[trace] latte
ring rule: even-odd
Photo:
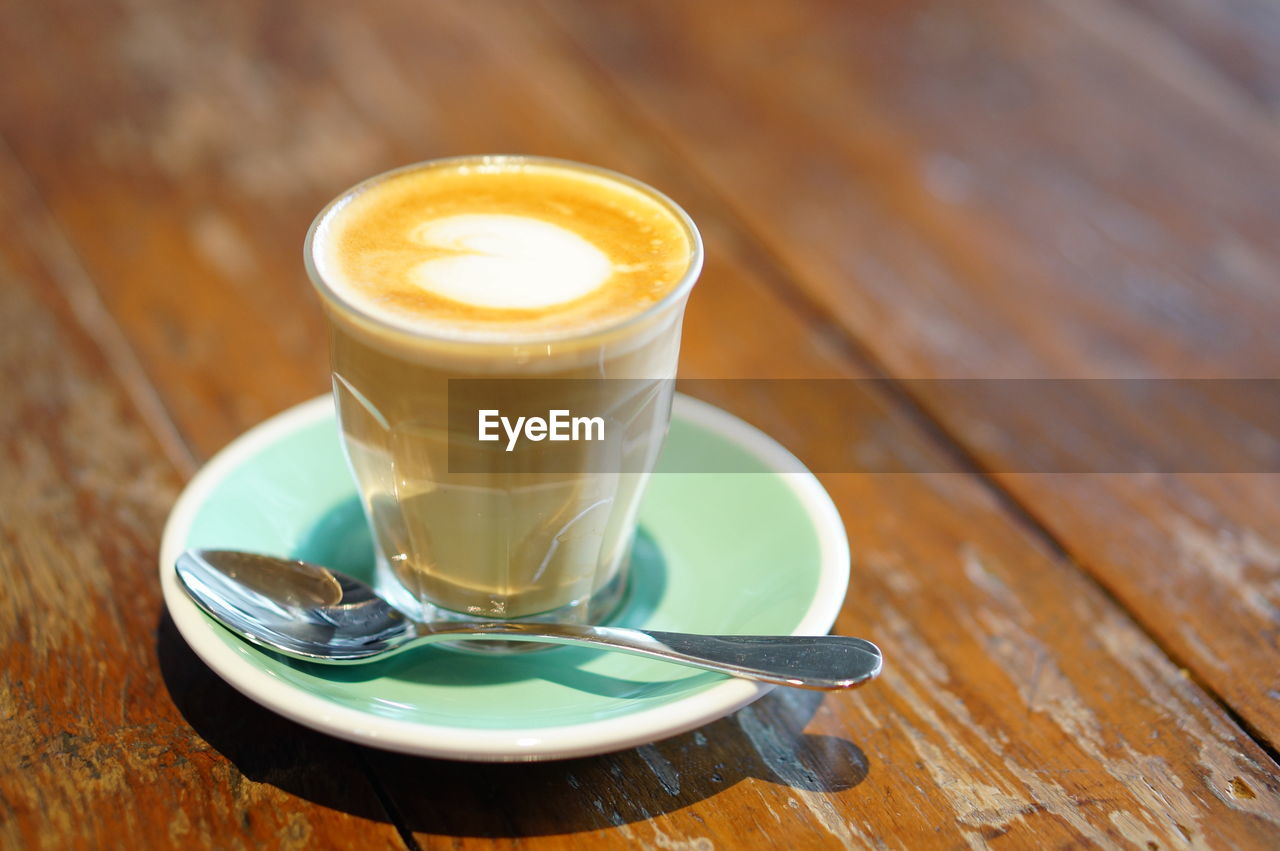
[[[381,320],[409,330],[455,338],[501,340],[583,333],[613,324],[659,302],[685,275],[694,251],[688,227],[668,202],[635,185],[577,167],[544,161],[497,157],[447,162],[391,174],[360,189],[329,211],[317,229],[314,258],[319,272],[339,298]]]
[[[308,237],[307,260],[330,321],[333,382],[345,447],[374,536],[385,586],[399,604],[428,617],[530,618],[595,622],[606,616],[621,592],[641,495],[666,434],[685,300],[701,263],[697,232],[680,209],[656,192],[619,175],[559,161],[517,157],[485,157],[439,161],[392,172],[355,187],[320,213]],[[484,442],[449,418],[451,380],[495,379],[527,398],[539,392],[533,378],[573,388],[569,408],[608,419],[603,440],[559,447],[555,466],[537,454],[521,458],[516,469],[501,442]],[[542,412],[563,405],[532,398]]]

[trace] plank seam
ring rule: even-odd
[[[367,759],[367,748],[352,746],[350,749],[367,777],[375,794],[387,815],[391,824],[396,830],[408,851],[421,851],[421,847],[400,810],[395,806],[393,798],[380,780],[378,774]]]

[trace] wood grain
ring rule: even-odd
[[[587,4],[565,1],[546,4],[601,74],[705,177],[825,321],[842,328],[878,368],[896,377],[1271,377],[1280,367],[1275,329],[1280,316],[1276,127],[1267,112],[1166,42],[1177,37],[1109,4],[793,4],[785,14],[760,4],[702,4],[686,15],[633,3]],[[1081,436],[1140,444],[1164,440],[1170,421],[1156,410],[1139,417],[1114,417],[1101,399],[1064,418],[1057,411],[1020,410],[1021,430],[998,434],[1012,412],[986,409],[962,392],[916,398],[917,403],[987,469],[1008,471],[995,477],[1069,553],[1135,613],[1145,628],[1272,743],[1280,739],[1278,499],[1280,482],[1275,476],[1016,475],[1007,448],[1034,439],[1068,456]],[[1260,435],[1254,424],[1202,439],[1228,447],[1249,435],[1275,441],[1273,420]],[[732,14],[732,38],[720,33]]]
[[[1157,72],[1166,65],[1193,67],[1208,85],[1214,85],[1219,97],[1246,101],[1274,117],[1280,109],[1280,60],[1275,45],[1280,42],[1280,9],[1264,0],[1225,0],[1221,2],[1194,0],[1160,3],[1149,0],[1119,0],[1110,11],[1111,20],[1122,16],[1125,9],[1140,19],[1129,23],[1129,32],[1141,27],[1156,46],[1148,52],[1156,59]]]
[[[67,262],[58,232],[11,158],[0,154],[0,357],[0,446],[4,459],[4,486],[0,491],[0,718],[0,844],[7,848],[344,847],[343,836],[361,835],[371,848],[402,845],[351,748],[282,720],[239,696],[203,666],[163,616],[155,570],[161,524],[177,491],[178,477],[75,314],[89,310],[79,284],[56,279]]]
[[[61,1],[6,11],[0,71],[23,70],[0,90],[0,127],[82,268],[80,279],[25,287],[10,364],[49,354],[50,326],[81,347],[74,387],[106,385],[122,415],[101,422],[117,441],[132,435],[139,447],[100,463],[108,481],[132,481],[151,514],[89,539],[110,552],[106,568],[86,556],[75,567],[99,588],[85,607],[114,610],[124,577],[150,597],[149,628],[158,618],[151,549],[177,482],[107,370],[121,375],[137,408],[176,458],[201,459],[259,418],[325,388],[323,324],[297,261],[303,232],[315,209],[349,182],[394,164],[460,152],[519,150],[583,159],[619,168],[670,190],[704,227],[709,261],[688,313],[681,374],[705,377],[864,377],[884,363],[905,376],[937,373],[944,355],[921,344],[949,329],[959,374],[1001,365],[971,333],[1009,351],[1050,338],[1051,323],[1003,325],[965,303],[964,285],[979,304],[1009,279],[956,273],[882,302],[814,270],[834,261],[880,263],[884,290],[949,267],[938,253],[986,270],[982,249],[962,245],[972,232],[999,246],[994,225],[939,219],[933,229],[913,230],[933,202],[923,190],[887,210],[860,197],[867,238],[837,246],[831,207],[811,206],[810,267],[759,231],[766,220],[794,228],[796,199],[774,198],[760,189],[808,169],[806,196],[847,176],[841,164],[850,145],[889,176],[907,173],[880,121],[802,130],[793,138],[776,126],[799,103],[818,109],[802,54],[823,21],[732,13],[733,27],[697,30],[711,12],[688,11],[678,32],[657,6],[570,6],[550,17],[508,4],[186,4],[141,0],[107,6]],[[813,410],[814,445],[842,454],[865,422],[889,423],[905,435],[889,468],[946,470],[932,475],[825,475],[855,549],[854,586],[836,629],[879,641],[890,660],[884,679],[857,693],[824,697],[785,691],[694,733],[618,754],[545,765],[462,765],[349,748],[248,707],[202,670],[163,622],[159,653],[133,662],[135,712],[171,719],[175,739],[201,751],[208,780],[163,768],[152,791],[141,790],[129,844],[163,846],[168,823],[152,800],[192,787],[176,808],[209,844],[288,844],[274,832],[300,811],[316,837],[340,846],[397,841],[390,819],[421,847],[953,847],[1007,841],[1019,846],[1268,847],[1280,823],[1277,764],[1146,636],[1129,612],[1054,545],[892,389],[850,420]],[[91,743],[121,735],[118,679],[69,699],[34,668],[28,678],[56,724],[92,711]],[[748,110],[739,84],[713,77],[704,62],[729,49],[742,61],[792,37],[787,79],[760,88],[751,122],[727,123]],[[22,805],[3,824],[20,843],[75,841],[77,826]],[[50,812],[70,812],[52,776],[21,787],[17,770],[5,774],[4,801],[52,801]],[[846,336],[815,280],[873,312]],[[713,170],[688,126],[698,112],[736,172]],[[46,547],[63,513],[24,511],[22,533]],[[58,292],[101,303],[85,343]],[[1246,570],[1252,543],[1219,541],[1209,533],[1223,571]],[[1179,348],[1101,320],[1097,330],[1164,355]],[[30,704],[15,709],[31,747],[54,747]],[[103,824],[123,809],[120,789],[83,805]],[[24,470],[23,481],[69,498],[52,474]],[[5,564],[20,593],[44,579]],[[30,234],[0,237],[8,255],[23,256]],[[885,7],[865,13],[888,28],[905,12]],[[129,518],[128,503],[109,490],[105,510]],[[27,262],[31,281],[45,282],[46,256]],[[80,421],[56,410],[41,420],[66,429]],[[42,398],[39,382],[20,385],[19,398]],[[726,381],[724,405],[748,405]],[[386,797],[394,818],[378,808],[370,783]],[[842,69],[842,52],[832,49],[823,67]],[[794,420],[766,425],[785,440]],[[1036,268],[1037,253],[1026,248],[1019,268]],[[137,472],[157,467],[158,487]]]

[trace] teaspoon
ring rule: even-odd
[[[430,642],[483,639],[582,645],[640,655],[778,685],[827,690],[855,688],[879,675],[883,657],[876,645],[863,639],[843,636],[760,636],[687,634],[590,625],[510,622],[418,622],[391,606],[362,581],[314,564],[231,550],[190,549],[176,559],[177,572],[186,591],[203,610],[240,637],[290,657],[319,663],[348,664],[372,662]]]

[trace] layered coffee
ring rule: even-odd
[[[359,185],[320,214],[308,240],[308,261],[331,322],[334,387],[346,448],[379,549],[381,564],[429,615],[505,618],[540,616],[595,622],[616,599],[631,542],[641,493],[666,433],[684,301],[701,257],[696,233],[683,213],[661,195],[628,179],[588,167],[535,158],[488,157],[442,161],[393,172]],[[471,378],[517,382],[532,379],[582,388],[581,407],[609,418],[604,440],[572,446],[574,464],[545,467],[536,455],[514,470],[499,444],[487,444],[449,418],[450,380]]]

